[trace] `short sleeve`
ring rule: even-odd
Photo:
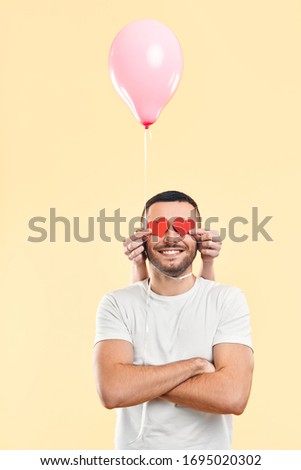
[[[227,295],[223,302],[221,309],[221,316],[213,341],[213,345],[221,343],[237,343],[246,345],[253,349],[251,331],[249,307],[244,294],[240,289],[234,289],[231,293]]]
[[[94,343],[94,347],[97,342],[102,340],[109,339],[121,339],[126,340],[132,343],[132,339],[127,325],[125,320],[122,315],[119,307],[115,298],[111,294],[106,294],[102,299],[99,304],[97,308],[96,317],[96,329]]]

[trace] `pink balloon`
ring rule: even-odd
[[[180,44],[172,31],[160,22],[148,19],[144,19],[130,23],[119,32],[112,43],[109,59],[109,66],[111,79],[116,90],[129,107],[138,121],[147,128],[157,120],[161,111],[175,93],[181,77],[183,68],[183,58]]]

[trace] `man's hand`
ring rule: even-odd
[[[112,408],[134,406],[160,397],[187,380],[202,373],[206,370],[210,370],[208,361],[198,357],[156,366],[134,365],[133,360],[134,355],[133,346],[129,341],[123,340],[103,340],[95,344],[94,351],[94,371],[97,390],[102,403],[107,408]]]
[[[199,375],[194,377],[196,378],[201,375],[204,374],[214,373],[216,371],[215,367],[212,363],[205,359],[201,358],[197,359],[199,360],[200,368]],[[169,400],[169,399],[172,395],[172,389],[169,393],[165,394],[160,397],[159,398],[163,400]],[[183,385],[185,382],[181,384]]]
[[[202,359],[202,374],[208,373],[212,373],[216,371],[214,364],[213,364],[207,360],[206,359]]]
[[[204,373],[187,380],[166,394],[160,397],[174,403],[196,409],[204,412],[222,414],[233,414],[240,415],[246,407],[250,392],[252,380],[253,368],[253,350],[246,345],[234,343],[222,343],[214,346],[214,361],[216,369],[214,373]]]
[[[241,414],[247,403],[251,387],[253,367],[253,351],[247,346],[239,344],[224,343],[214,346],[214,356],[215,366],[203,358],[193,358],[157,366],[133,365],[133,346],[130,342],[123,340],[104,340],[97,343],[94,348],[94,371],[98,394],[103,405],[108,408],[126,407],[135,405],[158,398],[164,399],[180,405],[210,413],[227,414]]]

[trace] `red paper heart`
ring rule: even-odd
[[[172,223],[173,229],[177,231],[181,237],[184,237],[191,229],[195,228],[195,221],[192,219],[184,219],[180,217],[176,217]],[[148,222],[147,227],[152,229],[152,235],[158,236],[162,238],[165,232],[169,229],[170,223],[166,218],[161,217],[152,221]]]
[[[181,237],[184,237],[188,232],[194,228],[195,228],[195,222],[194,220],[189,218],[189,219],[184,220],[183,218],[179,217],[174,220],[173,225],[174,229],[179,233]]]
[[[168,220],[166,218],[162,217],[155,220],[148,222],[147,227],[152,229],[152,235],[158,236],[161,238],[163,237],[164,233],[168,230],[169,224]]]

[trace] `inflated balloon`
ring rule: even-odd
[[[109,59],[109,66],[111,79],[117,92],[130,108],[137,120],[147,128],[157,120],[161,111],[175,93],[181,77],[183,68],[183,58],[180,44],[172,31],[162,23],[147,18],[130,23],[119,32],[112,43]]]

